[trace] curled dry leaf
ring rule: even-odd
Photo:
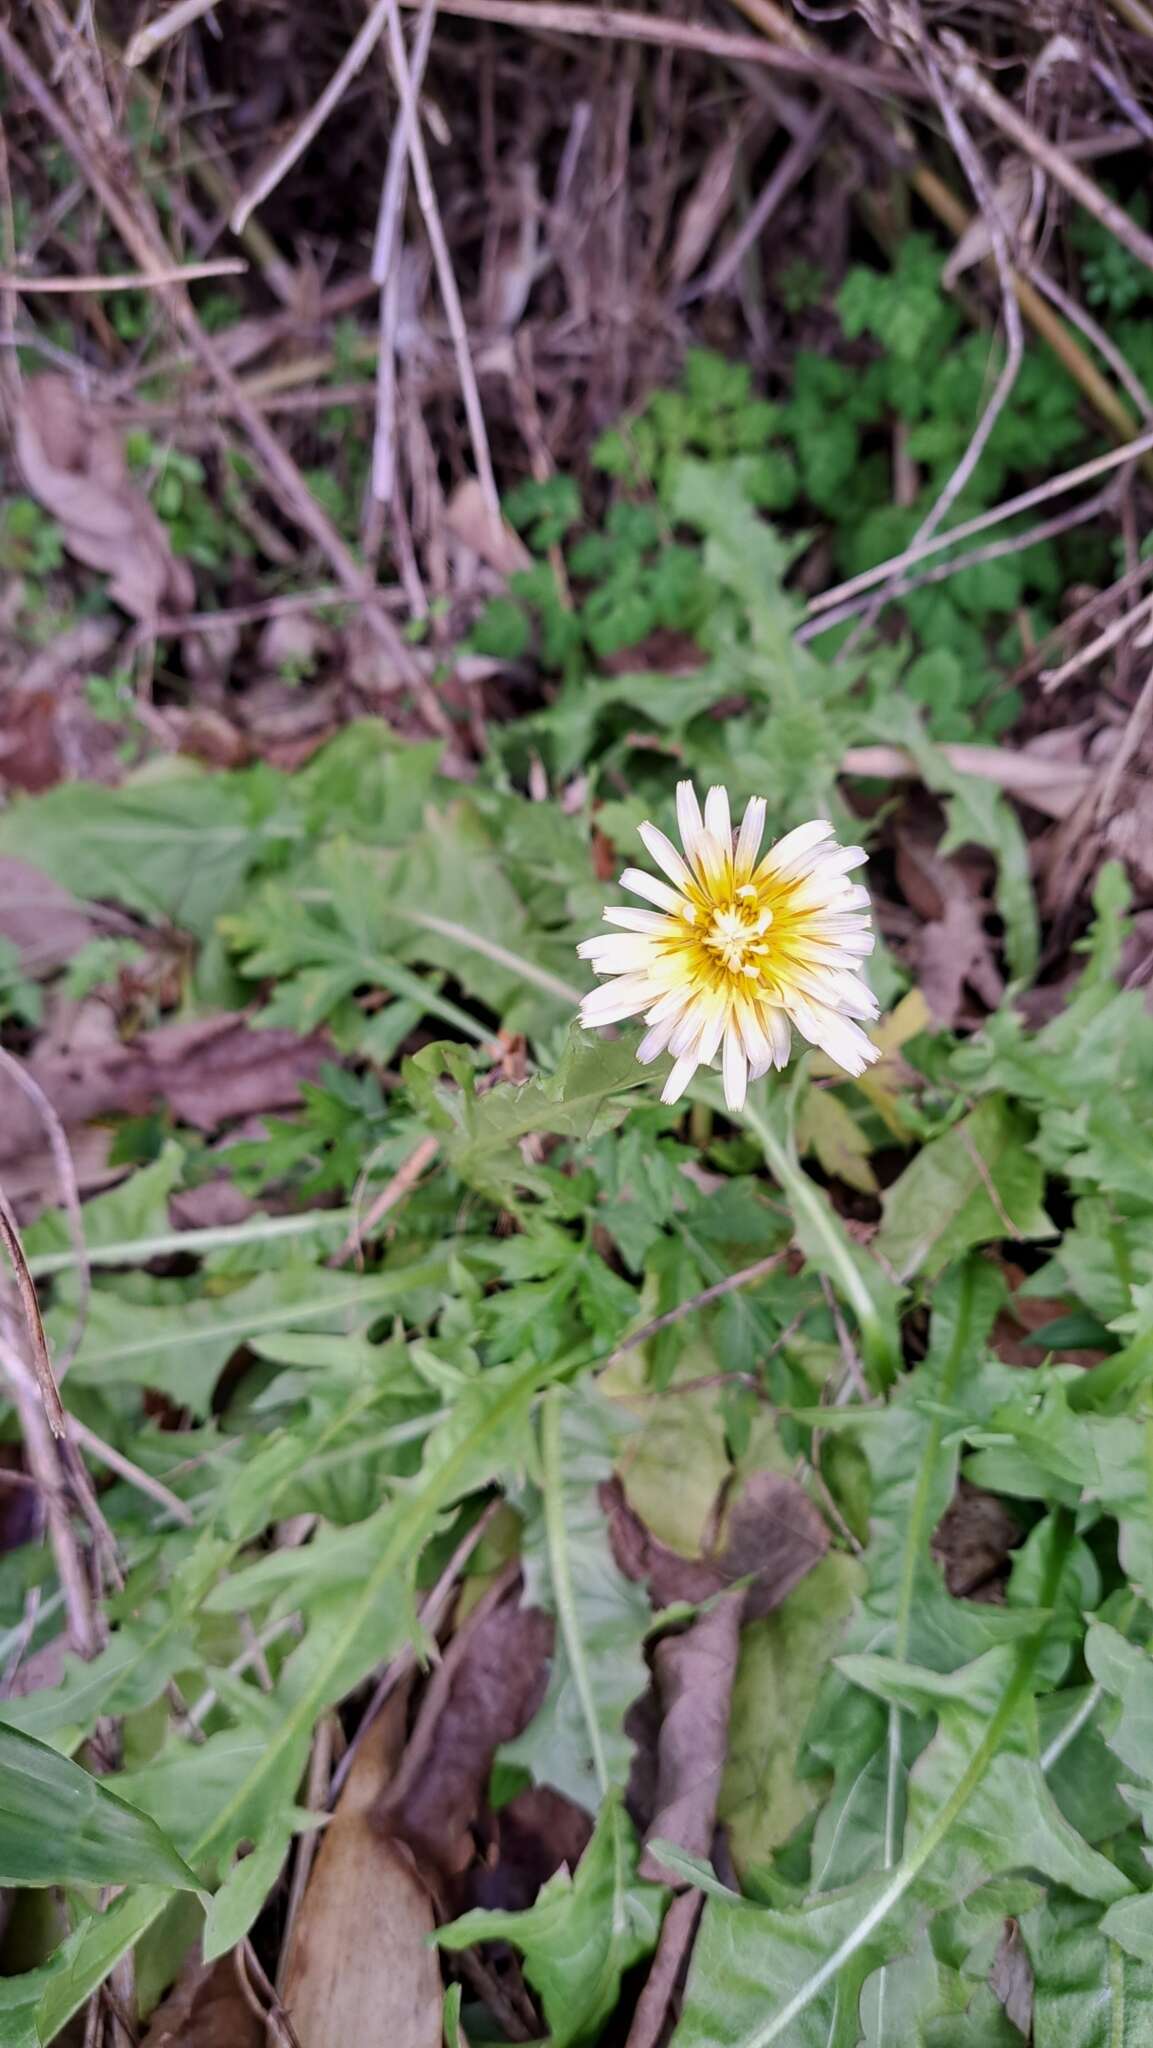
[[[628,1504],[620,1480],[614,1479],[600,1489],[618,1567],[631,1579],[646,1581],[655,1609],[681,1602],[703,1603],[741,1579],[748,1580],[743,1619],[759,1619],[776,1608],[828,1550],[828,1533],[818,1512],[796,1481],[768,1470],[752,1474],[728,1514],[721,1549],[698,1559],[683,1557],[656,1540]]]
[[[434,1928],[431,1901],[405,1852],[381,1836],[370,1817],[382,1783],[395,1767],[403,1743],[406,1694],[396,1694],[367,1731],[321,1845],[288,1946],[281,1997],[300,2048],[346,2048],[378,2041],[392,2048],[441,2048],[441,1998],[440,1966],[428,1942]]]
[[[507,522],[494,522],[479,482],[467,477],[453,492],[445,511],[445,524],[450,534],[467,547],[498,574],[505,577],[532,566],[532,559],[527,548]]]
[[[707,1557],[686,1560],[657,1541],[629,1506],[619,1479],[600,1489],[615,1557],[625,1575],[647,1582],[655,1608],[681,1601],[712,1602],[685,1633],[661,1641],[653,1657],[661,1715],[656,1741],[655,1788],[648,1794],[649,1768],[641,1755],[629,1786],[653,1816],[646,1835],[673,1842],[691,1856],[709,1856],[726,1753],[730,1707],[743,1623],[770,1614],[826,1553],[829,1541],[824,1523],[802,1488],[788,1476],[764,1470],[753,1473],[725,1518],[720,1545]],[[641,1873],[658,1881],[669,1881],[658,1859],[646,1849]],[[631,1733],[644,1746],[644,1716],[631,1718]]]
[[[553,1622],[543,1611],[506,1600],[494,1606],[478,1605],[455,1636],[430,1687],[400,1771],[379,1802],[374,1817],[382,1831],[405,1842],[433,1881],[457,1877],[473,1859],[472,1828],[481,1809],[496,1750],[522,1733],[545,1696],[553,1637]]]
[[[194,1954],[173,1989],[156,2010],[140,2048],[263,2048],[264,2028],[241,1990],[232,1955],[223,1956],[207,1967]]]
[[[656,1800],[648,1838],[663,1838],[697,1859],[707,1859],[712,1845],[720,1786],[725,1763],[731,1698],[739,1651],[743,1596],[734,1590],[719,1597],[683,1634],[664,1638],[654,1651],[654,1669],[663,1714],[658,1742]],[[649,1846],[641,1859],[640,1875],[655,1881],[676,1883]]]
[[[25,382],[15,425],[15,451],[27,489],[59,523],[66,547],[79,561],[109,576],[109,594],[125,611],[144,621],[164,610],[186,611],[194,603],[195,589],[189,566],[174,558],[164,527],[129,474],[121,435],[115,426],[83,401],[64,376],[45,374]]]
[[[902,832],[898,837],[897,870],[907,900],[925,921],[915,943],[915,961],[918,985],[938,1026],[953,1029],[960,1020],[967,986],[973,989],[987,1009],[997,1009],[1005,988],[993,956],[993,946],[985,925],[986,904],[976,872],[959,859],[942,859],[929,842],[917,835]]]
[[[672,2002],[683,1984],[704,1899],[700,1892],[688,1890],[673,1899],[665,1916],[656,1953],[635,2010],[625,2048],[657,2048],[668,2037],[667,2020]]]

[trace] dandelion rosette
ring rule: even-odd
[[[802,823],[761,857],[766,802],[752,798],[734,835],[726,789],[710,788],[702,811],[691,781],[677,787],[677,815],[684,856],[653,823],[641,824],[640,837],[666,881],[632,867],[623,871],[619,884],[654,907],[605,906],[604,919],[619,930],[585,940],[577,950],[606,981],[582,1000],[581,1022],[596,1028],[642,1013],[649,1028],[637,1051],[644,1064],[668,1051],[674,1061],[661,1097],[668,1105],[680,1099],[700,1064],[710,1065],[720,1052],[726,1104],[735,1111],[744,1104],[748,1081],[788,1062],[793,1028],[852,1077],[880,1056],[857,1020],[877,1017],[877,1003],[858,970],[873,946],[866,890],[847,878],[867,858],[862,847],[839,845],[828,821]]]

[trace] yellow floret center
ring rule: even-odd
[[[767,909],[758,911],[754,894],[752,904],[735,901],[726,907],[715,909],[701,942],[730,976],[756,977],[761,972],[757,963],[769,952],[763,936],[772,922],[772,912]]]

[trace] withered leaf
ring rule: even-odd
[[[96,919],[72,893],[43,872],[12,856],[0,856],[0,934],[18,949],[24,971],[35,978],[52,972],[79,951],[98,931]]]
[[[665,1916],[657,1949],[649,1974],[636,2007],[625,2048],[656,2048],[667,2036],[667,2021],[671,2004],[683,1982],[704,1901],[701,1892],[687,1890],[673,1899]]]
[[[201,1964],[198,1953],[189,1961],[172,1991],[156,2009],[140,2048],[262,2048],[264,2031],[255,2012],[242,1993],[232,1955],[224,1956],[207,1966]]]
[[[820,1515],[797,1482],[784,1475],[763,1471],[752,1474],[727,1514],[721,1549],[704,1558],[688,1559],[659,1544],[629,1506],[619,1481],[614,1479],[600,1489],[614,1554],[621,1571],[635,1580],[647,1581],[654,1606],[659,1609],[681,1602],[702,1603],[743,1577],[749,1580],[745,1598],[745,1619],[760,1618],[777,1606],[827,1551],[828,1535]]]
[[[174,558],[165,528],[128,472],[121,433],[113,423],[81,399],[66,378],[58,374],[45,374],[25,381],[15,423],[15,455],[28,490],[59,523],[67,549],[81,562],[109,576],[109,595],[132,616],[147,621],[164,609],[188,610],[195,600],[195,586],[188,565]]]
[[[663,1838],[699,1860],[707,1858],[712,1844],[717,1804],[726,1754],[731,1697],[739,1650],[743,1595],[729,1591],[704,1610],[683,1634],[664,1638],[653,1653],[656,1681],[663,1712],[658,1746],[656,1804],[648,1836]],[[675,1882],[648,1846],[640,1863],[641,1875],[658,1882]]]
[[[369,1816],[383,1781],[393,1768],[403,1743],[405,1696],[397,1694],[366,1733],[320,1848],[290,1940],[283,1976],[283,2001],[300,2048],[352,2048],[356,2043],[387,2042],[389,2048],[441,2048],[441,1996],[440,1968],[428,1940],[434,1928],[431,1901],[406,1852],[381,1837]]]
[[[66,1129],[113,1115],[143,1115],[159,1104],[168,1104],[178,1119],[200,1130],[212,1131],[228,1120],[295,1105],[302,1081],[315,1079],[331,1048],[321,1033],[304,1039],[288,1030],[254,1030],[242,1016],[226,1015],[162,1026],[125,1045],[118,1041],[77,1050],[53,1044],[38,1050],[27,1063],[27,1070],[54,1107]],[[40,1147],[43,1136],[37,1109],[9,1078],[0,1074],[0,1162],[23,1159]]]
[[[522,1607],[507,1599],[490,1607],[478,1606],[452,1641],[430,1689],[400,1771],[374,1810],[376,1822],[385,1832],[408,1843],[423,1870],[450,1879],[465,1868],[473,1856],[471,1828],[480,1811],[496,1750],[523,1732],[545,1696],[554,1624],[541,1609]]]

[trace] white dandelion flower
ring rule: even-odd
[[[880,1056],[858,1021],[877,1017],[877,1002],[858,971],[873,947],[866,890],[848,879],[867,857],[861,847],[839,847],[828,822],[817,820],[798,826],[761,857],[766,803],[753,797],[735,834],[725,788],[711,788],[702,811],[690,781],[677,787],[677,816],[684,856],[651,822],[640,826],[641,841],[667,880],[628,867],[620,885],[652,907],[606,906],[603,917],[617,930],[588,939],[577,950],[605,981],[582,1001],[581,1022],[596,1028],[642,1013],[649,1027],[637,1055],[646,1064],[667,1051],[675,1060],[661,1097],[669,1105],[680,1099],[697,1069],[720,1056],[726,1104],[741,1109],[749,1080],[788,1063],[793,1029],[854,1077]]]

